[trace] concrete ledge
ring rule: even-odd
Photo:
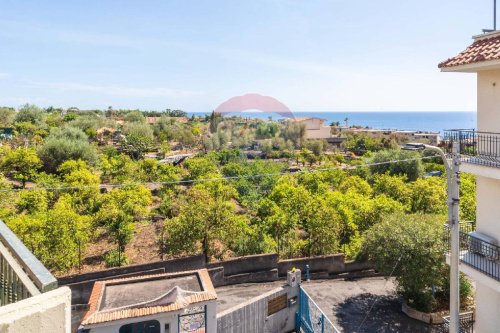
[[[224,267],[213,267],[215,268],[210,268],[209,267],[208,272],[212,281],[212,283],[215,288],[225,285],[224,272]]]
[[[374,265],[371,263],[367,261],[361,261],[349,260],[351,261],[347,261],[344,263],[344,267],[345,271],[350,271],[348,272],[357,271],[369,270],[374,269]]]
[[[252,255],[248,256],[240,257],[219,262],[207,263],[206,267],[208,269],[221,266],[224,267],[224,275],[232,275],[244,273],[249,273],[253,272],[270,270],[276,268],[278,265],[278,254],[260,254],[258,255]]]
[[[427,313],[421,312],[411,307],[404,301],[402,305],[402,312],[406,314],[408,317],[430,324],[442,324],[444,321],[443,316],[446,314],[440,313]]]
[[[334,254],[332,255],[328,255],[322,256],[301,258],[282,260],[278,262],[278,268],[279,276],[286,276],[287,272],[291,270],[294,267],[299,269],[305,274],[306,269],[306,265],[309,265],[310,273],[321,272],[328,272],[328,274],[332,274],[345,271],[344,260],[344,254]]]
[[[90,281],[101,280],[106,278],[113,277],[140,272],[148,271],[158,269],[163,269],[164,272],[170,272],[191,270],[205,268],[205,259],[203,255],[192,256],[187,257],[155,262],[144,264],[133,265],[109,269],[81,274],[72,275],[58,278],[59,285],[64,285]]]
[[[71,329],[71,290],[67,287],[60,287],[60,288],[19,301],[15,303],[0,307],[0,333],[38,332],[43,333],[47,332],[56,333],[70,333]]]
[[[95,281],[100,281],[98,280],[90,280],[88,281],[80,282],[72,284],[66,285],[71,288],[72,304],[85,304],[88,302]],[[127,274],[117,275],[112,277],[113,279],[120,278],[131,277],[149,274],[153,274],[164,273],[164,269],[153,269],[155,270],[150,270],[131,273]]]
[[[226,286],[227,285],[246,283],[268,282],[277,281],[278,279],[278,269],[272,269],[270,270],[251,273],[247,273],[225,276],[224,282]]]

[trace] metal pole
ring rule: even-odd
[[[497,23],[496,16],[496,0],[494,0],[494,31],[496,31],[496,21]]]
[[[460,309],[459,288],[459,196],[460,174],[459,168],[460,166],[460,143],[454,140],[452,150],[452,156],[451,165],[442,149],[434,146],[424,145],[425,149],[432,150],[439,153],[443,161],[446,170],[447,178],[447,189],[448,198],[447,202],[448,208],[448,224],[450,231],[450,317],[450,321],[449,332],[455,333],[459,333],[460,326],[459,313]]]
[[[459,196],[460,174],[459,168],[460,164],[459,151],[460,147],[458,142],[454,142],[453,146],[451,172],[448,173],[448,210],[451,246],[450,253],[450,332],[458,333],[460,328],[459,317],[460,308],[459,289]]]

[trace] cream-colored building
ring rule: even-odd
[[[469,229],[462,229],[460,235],[461,251],[460,270],[476,282],[476,296],[475,331],[482,333],[495,333],[500,332],[500,249],[499,245],[500,239],[500,32],[496,31],[474,37],[474,41],[468,48],[458,55],[439,64],[440,69],[444,72],[458,72],[475,73],[477,78],[477,130],[458,130],[446,132],[446,141],[450,146],[452,141],[460,141],[460,151],[462,163],[460,167],[461,171],[475,174],[477,178],[477,212],[475,230]],[[462,223],[461,228],[465,228],[468,224]]]
[[[306,139],[327,139],[332,137],[331,130],[331,126],[324,125],[325,120],[321,118],[313,117],[296,117],[292,120],[305,126],[305,131],[306,129],[305,135]]]

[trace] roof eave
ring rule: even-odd
[[[473,73],[488,70],[495,70],[500,69],[500,59],[496,60],[491,60],[472,63],[447,67],[442,67],[439,69],[443,72],[452,72]]]

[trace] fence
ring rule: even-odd
[[[302,287],[300,287],[299,302],[299,310],[296,316],[296,328],[297,332],[312,333],[340,333],[322,311],[319,307],[312,299]]]
[[[474,314],[475,313],[471,312],[460,313],[460,322],[459,333],[473,333],[473,328],[475,320],[474,318]],[[448,316],[443,318],[444,322],[442,326],[444,332],[449,332],[449,321],[450,317]]]
[[[494,167],[500,167],[500,133],[486,132],[477,131],[469,129],[458,129],[456,130],[448,130],[444,132],[444,140],[443,142],[444,148],[447,153],[451,153],[452,147],[454,142],[458,142],[460,147],[459,152],[462,161],[473,164]]]
[[[459,256],[461,262],[473,268],[498,281],[500,281],[500,247],[485,240],[486,239],[479,238],[479,234],[475,232],[475,226],[474,222],[462,222],[460,225],[459,240],[460,252]],[[446,238],[449,250],[450,248],[450,241],[449,232],[446,232]]]

